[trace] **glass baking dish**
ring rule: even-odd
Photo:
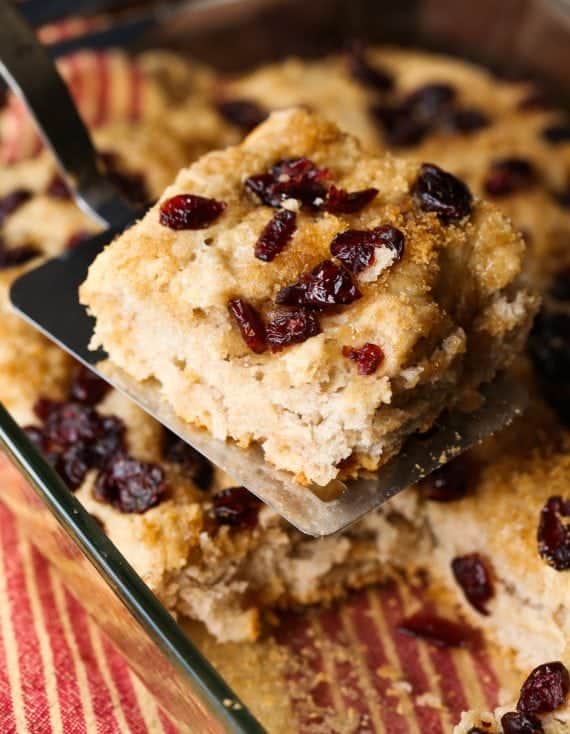
[[[60,50],[66,51],[80,43],[100,46],[121,43],[137,49],[160,46],[191,54],[225,71],[238,71],[259,63],[292,54],[313,56],[342,48],[351,37],[438,50],[481,62],[502,74],[536,78],[560,105],[570,100],[570,4],[565,0],[480,0],[458,3],[451,0],[400,0],[388,3],[377,0],[248,0],[208,0],[178,5],[175,10],[136,9],[136,24],[124,22],[125,31],[99,32]],[[4,409],[0,407],[0,469],[4,501],[41,552],[58,568],[69,587],[125,656],[131,666],[183,732],[264,732],[262,727],[152,593],[36,450]]]

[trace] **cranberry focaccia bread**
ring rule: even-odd
[[[527,83],[503,81],[485,70],[460,60],[434,54],[400,49],[354,47],[350,53],[313,61],[290,59],[263,67],[226,83],[221,89],[218,107],[238,130],[248,130],[248,124],[261,121],[272,110],[305,105],[334,121],[343,129],[358,137],[365,146],[375,151],[394,150],[398,155],[432,161],[464,180],[475,193],[496,203],[524,234],[531,250],[542,260],[540,269],[551,272],[559,267],[561,258],[568,259],[570,236],[570,127],[557,111],[546,108],[539,92]]]
[[[182,419],[204,426],[218,438],[260,444],[271,464],[294,473],[299,481],[322,485],[363,468],[373,470],[395,454],[410,433],[428,428],[444,408],[472,397],[473,391],[511,361],[524,342],[536,302],[523,277],[524,243],[497,209],[473,197],[464,183],[437,167],[363,155],[357,141],[317,115],[299,110],[275,113],[239,146],[208,155],[183,172],[144,219],[106,248],[91,267],[80,296],[97,320],[93,345],[104,345],[114,363],[139,381],[156,380],[164,398]]]

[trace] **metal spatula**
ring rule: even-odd
[[[105,176],[94,149],[66,88],[45,51],[38,43],[32,31],[8,2],[0,0],[0,71],[13,90],[20,95],[35,118],[43,138],[54,154],[79,206],[98,222],[108,227],[105,232],[20,277],[12,286],[11,297],[15,309],[28,321],[86,365],[94,368],[106,355],[102,352],[93,352],[88,349],[93,324],[78,300],[78,290],[93,259],[114,236],[137,217],[138,212],[122,199]],[[101,375],[171,430],[250,490],[303,532],[317,536],[339,531],[381,505],[403,489],[430,473],[447,461],[508,423],[524,409],[525,392],[506,377],[498,378],[484,389],[486,400],[480,410],[471,414],[454,413],[444,416],[426,438],[412,437],[399,455],[382,468],[378,474],[346,483],[336,482],[324,492],[317,492],[297,484],[285,473],[277,471],[265,463],[260,448],[242,449],[230,442],[222,442],[176,418],[158,395],[118,372],[111,377]]]

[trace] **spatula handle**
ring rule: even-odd
[[[103,165],[94,148],[87,130],[68,90],[51,59],[38,40],[33,30],[9,0],[0,0],[0,73],[10,87],[22,100],[35,120],[42,138],[54,154],[65,179],[82,209],[104,226],[119,227],[136,218],[138,212],[121,197],[105,175]]]

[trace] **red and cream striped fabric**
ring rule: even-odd
[[[120,50],[102,51],[83,50],[61,58],[57,62],[58,68],[68,85],[84,120],[89,127],[95,128],[109,121],[120,122],[130,122],[141,118],[152,104],[143,75],[136,61]],[[10,93],[5,107],[0,114],[0,163],[10,164],[35,155],[41,150],[42,144],[34,125],[21,101]],[[56,25],[46,26],[39,31],[40,38],[47,43],[51,43],[80,35],[87,31],[105,25],[105,17],[90,19],[72,19]]]
[[[21,533],[10,512],[0,503],[0,733],[9,734],[177,734],[176,730],[130,670],[121,656],[102,635],[93,621],[64,587],[58,576]]]
[[[450,734],[462,711],[469,708],[492,709],[498,704],[499,676],[489,650],[481,643],[470,649],[441,649],[403,635],[396,629],[402,618],[412,610],[432,608],[419,588],[397,583],[355,594],[341,604],[303,614],[286,614],[276,632],[277,641],[303,665],[292,665],[290,675],[283,680],[282,695],[290,697],[295,718],[289,733],[308,734],[345,731],[333,722],[353,722],[353,731],[363,734]],[[12,514],[0,503],[0,723],[1,734],[178,734],[176,729],[81,606],[65,588],[58,575],[23,536]]]

